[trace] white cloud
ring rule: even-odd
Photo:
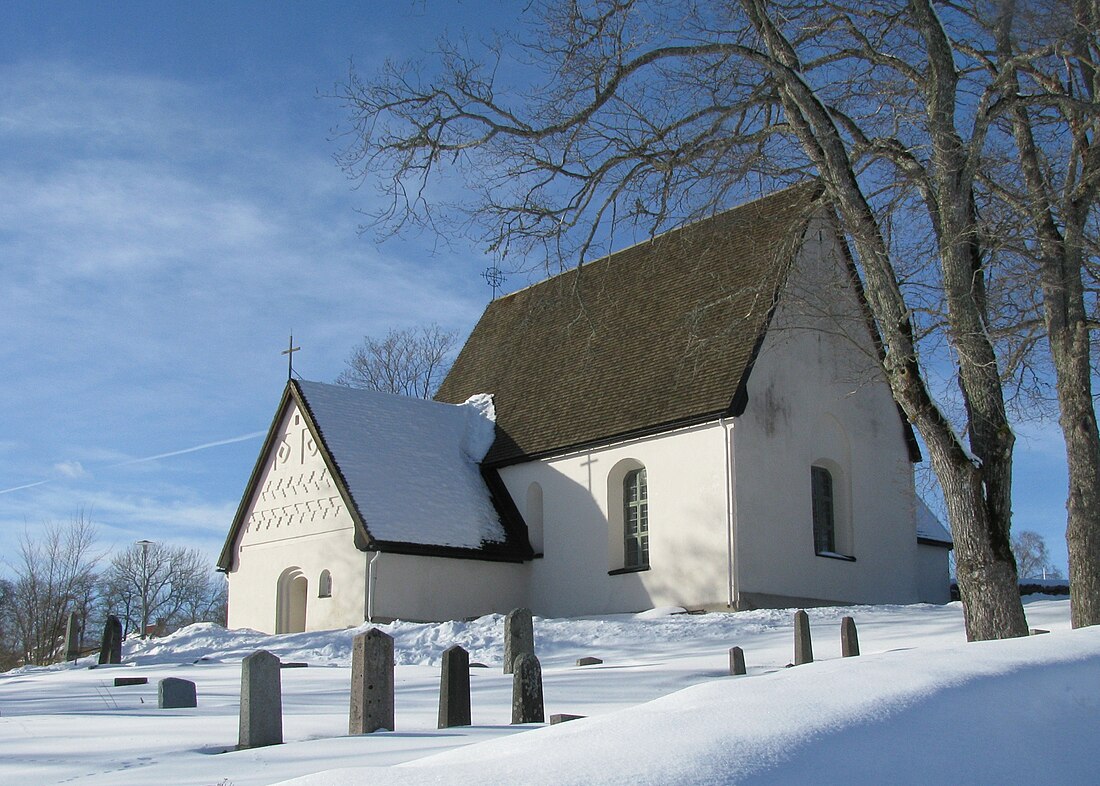
[[[74,479],[86,477],[88,474],[80,462],[71,460],[56,463],[53,468],[55,472],[66,478]]]

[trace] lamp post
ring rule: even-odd
[[[140,639],[145,639],[147,634],[148,616],[148,587],[149,583],[147,563],[148,547],[156,544],[152,541],[143,539],[134,543],[142,548],[141,577],[141,595],[142,609]]]

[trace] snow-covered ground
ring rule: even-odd
[[[89,663],[0,673],[0,783],[159,784],[265,784],[289,780],[297,784],[448,783],[508,784],[679,783],[1091,783],[1097,780],[1093,758],[1100,745],[1100,628],[1070,631],[1068,600],[1043,598],[1026,604],[1029,623],[1052,634],[1001,642],[965,644],[959,605],[809,609],[817,662],[785,670],[794,653],[791,610],[693,616],[656,613],[577,619],[536,619],[536,647],[544,668],[546,712],[589,716],[556,726],[510,726],[511,677],[501,674],[502,617],[433,625],[400,623],[382,627],[394,637],[397,662],[396,731],[347,736],[351,630],[272,636],[199,624],[151,642],[126,642],[123,666],[87,669]],[[282,670],[285,745],[236,752],[241,658],[259,648],[310,667]],[[436,730],[440,654],[457,643],[488,668],[471,668],[473,727]],[[158,710],[157,680],[172,675],[197,684],[197,709]],[[839,622],[846,614],[857,619],[861,657],[840,659]],[[749,675],[728,677],[728,647],[744,649]],[[147,676],[147,686],[113,687],[115,676]],[[587,655],[603,658],[603,665],[576,667],[574,661]]]

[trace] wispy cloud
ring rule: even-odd
[[[247,434],[168,452],[130,460],[111,465],[113,467],[122,467],[186,454],[204,450],[215,447],[251,440],[265,435],[267,431],[255,431]]]
[[[57,462],[54,466],[54,470],[59,474],[65,477],[73,479],[81,478],[87,476],[87,472],[79,461],[70,461]]]

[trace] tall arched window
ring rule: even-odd
[[[815,553],[820,554],[824,553],[831,554],[836,553],[834,495],[833,478],[828,469],[820,466],[811,466],[812,513]]]
[[[624,567],[629,568],[649,567],[648,498],[646,472],[645,467],[629,471],[625,476],[623,482],[624,561]]]
[[[327,598],[332,596],[332,580],[330,571],[326,569],[321,571],[318,581],[318,598]]]

